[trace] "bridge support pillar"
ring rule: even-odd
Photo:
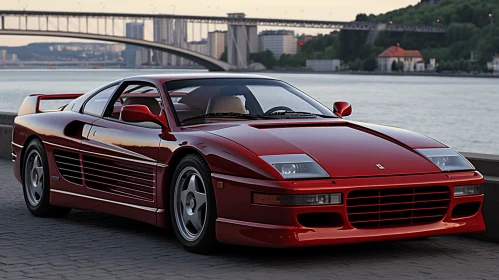
[[[5,28],[5,18],[2,14],[1,19],[1,29],[4,30]]]
[[[229,16],[227,39],[227,53],[228,63],[234,66],[238,69],[247,69],[249,65],[249,58],[250,54],[258,51],[258,47],[257,26],[238,23],[235,23],[245,18],[245,13],[231,13],[227,15]]]

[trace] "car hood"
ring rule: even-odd
[[[323,167],[332,178],[379,176],[431,173],[442,172],[432,163],[413,150],[417,148],[440,148],[445,146],[437,141],[410,131],[383,126],[353,122],[339,121],[330,122],[298,123],[293,124],[285,123],[269,124],[265,123],[249,124],[242,124],[227,126],[220,126],[208,132],[233,141],[247,148],[259,156],[287,154],[307,154]]]

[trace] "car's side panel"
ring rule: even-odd
[[[149,207],[157,207],[156,189],[157,185],[156,175],[161,129],[156,129],[136,126],[116,121],[99,118],[91,129],[87,139],[83,140],[81,150],[87,195],[108,200]]]
[[[146,207],[104,199],[93,197],[87,195],[75,194],[77,193],[58,190],[51,190],[51,203],[59,206],[82,209],[106,213],[133,219],[152,224],[157,226],[156,215],[157,209],[153,207]]]
[[[81,177],[81,171],[78,153],[82,139],[86,136],[92,123],[96,120],[91,117],[77,113],[76,112],[60,112],[44,113],[20,116],[15,119],[13,138],[13,146],[17,146],[17,150],[21,150],[21,152],[17,152],[16,163],[19,167],[17,169],[16,176],[20,180],[22,180],[21,176],[23,152],[29,140],[35,137],[42,140],[46,150],[48,159],[51,179],[51,188],[85,194],[85,189],[82,183],[69,177]],[[57,161],[54,152],[76,154],[76,158],[60,161],[61,157]]]
[[[162,137],[159,159],[157,178],[158,189],[157,193],[158,205],[158,225],[165,227],[169,224],[169,194],[172,182],[172,176],[175,171],[176,165],[182,157],[189,153],[195,153],[201,155],[206,161],[212,173],[233,175],[239,174],[248,178],[271,179],[279,178],[277,171],[266,164],[252,152],[240,145],[227,139],[200,131],[184,131],[176,133],[164,133]]]

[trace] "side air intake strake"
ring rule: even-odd
[[[149,168],[136,165],[132,163],[125,163],[118,161],[91,156],[83,155],[83,166],[85,177],[85,183],[90,188],[96,189],[126,196],[133,198],[150,201],[154,201],[155,191],[155,179],[153,167]]]
[[[59,150],[54,150],[54,155],[56,164],[59,171],[63,178],[68,181],[77,184],[82,185],[82,174],[81,170],[80,159],[78,153],[71,152]]]

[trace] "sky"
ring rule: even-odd
[[[21,10],[105,12],[142,13],[223,16],[231,12],[244,12],[247,17],[270,18],[307,19],[322,20],[347,21],[354,20],[358,13],[377,14],[408,6],[417,4],[420,0],[252,0],[248,1],[236,0],[139,0],[0,0],[0,10]],[[23,45],[34,42],[77,41],[72,39],[40,37],[0,36],[0,45]],[[312,34],[320,32],[328,33],[324,30],[309,30]],[[191,39],[200,39],[195,37]]]

